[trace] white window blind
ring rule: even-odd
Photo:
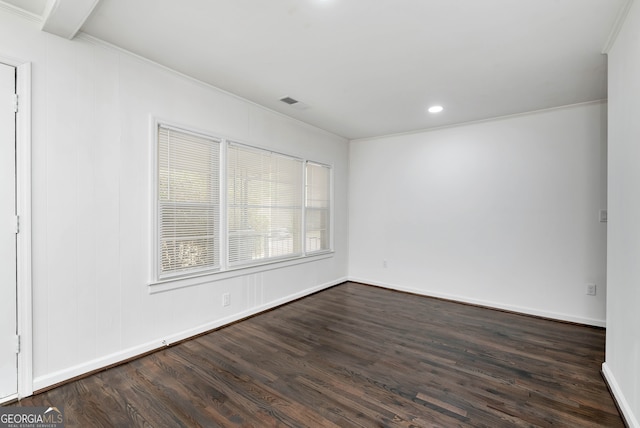
[[[227,153],[228,259],[230,266],[236,265],[262,263],[269,260],[302,256],[302,205],[303,182],[302,173],[303,161],[296,158],[230,142]]]
[[[330,211],[331,189],[331,168],[325,165],[308,162],[307,161],[305,171],[306,180],[305,203],[305,249],[306,253],[310,253],[330,250]]]
[[[219,268],[220,263],[219,256],[219,230],[220,190],[219,186],[220,140],[160,125],[158,129],[158,205],[159,249],[158,274],[160,278]]]

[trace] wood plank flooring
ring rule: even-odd
[[[604,358],[604,330],[561,323],[396,292],[354,283],[346,283],[197,338],[15,403],[26,406],[64,406],[67,427],[215,427],[219,426],[298,427],[624,427],[622,420],[599,372]]]

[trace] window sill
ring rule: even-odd
[[[277,262],[271,262],[259,265],[233,267],[224,271],[210,272],[183,277],[159,280],[148,283],[148,288],[149,294],[155,294],[176,289],[184,288],[246,275],[284,268],[291,266],[317,261],[333,257],[335,251],[330,251],[317,254],[285,260]]]

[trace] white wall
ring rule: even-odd
[[[622,29],[609,55],[608,75],[609,85],[609,176],[608,187],[609,209],[608,262],[607,329],[606,360],[603,371],[631,427],[640,427],[640,4],[636,1],[632,6]]]
[[[0,11],[0,56],[33,63],[32,161],[33,263],[33,360],[35,390],[160,346],[163,340],[170,342],[225,323],[344,280],[347,273],[347,142],[343,139],[211,88],[118,50],[87,39],[69,41],[40,31],[36,24]],[[335,176],[335,255],[327,259],[154,294],[149,290],[150,236],[150,114],[171,121],[333,165]],[[231,306],[222,308],[221,294],[231,292]]]
[[[427,132],[350,142],[349,273],[351,279],[408,291],[589,324],[605,325],[605,278],[606,224],[599,222],[599,210],[606,208],[606,103],[595,103],[568,107]],[[597,283],[597,296],[586,296],[586,283]]]

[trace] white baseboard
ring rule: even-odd
[[[403,292],[449,300],[503,310],[546,318],[575,323],[600,327],[606,327],[606,320],[578,317],[566,314],[540,310],[532,308],[506,304],[454,295],[445,293],[433,292],[426,290],[392,284],[361,278],[353,277],[349,277],[349,281],[359,282],[364,284],[368,284]]]
[[[618,383],[606,362],[602,364],[602,373],[608,385],[629,428],[640,428],[640,423],[634,414],[629,404],[621,390]]]
[[[3,403],[7,403],[14,400],[18,399],[18,394],[13,394],[8,396],[0,398],[0,407]]]
[[[228,317],[209,322],[187,330],[160,338],[80,364],[38,377],[33,380],[33,391],[37,391],[68,380],[136,357],[151,351],[157,350],[175,343],[226,325],[298,299],[347,281],[345,277],[327,283],[312,287],[233,315]]]
[[[73,378],[117,363],[163,347],[161,341],[153,341],[139,345],[114,353],[67,368],[41,376],[35,377],[33,381],[33,392],[55,385]]]

